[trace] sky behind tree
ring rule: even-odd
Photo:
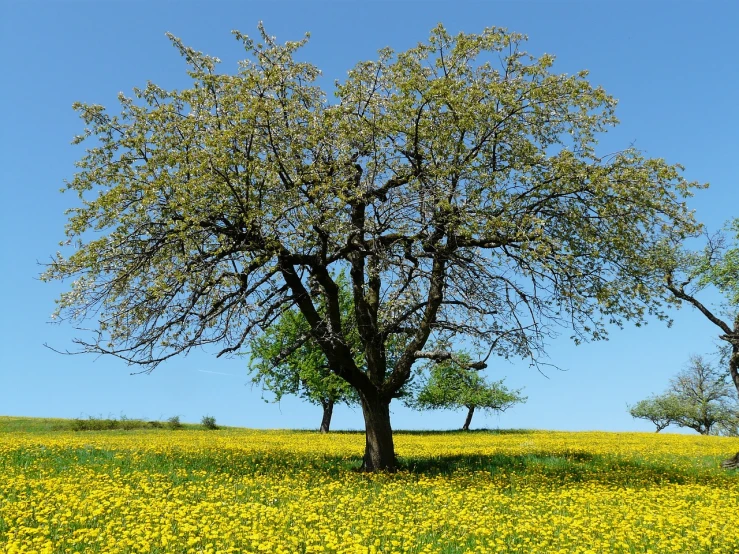
[[[0,46],[4,62],[0,100],[5,116],[0,132],[2,159],[2,199],[0,221],[3,239],[0,279],[4,310],[0,323],[0,414],[55,417],[118,416],[157,418],[179,415],[184,421],[197,421],[207,413],[222,424],[270,428],[318,428],[321,409],[287,397],[278,405],[264,404],[259,390],[250,388],[246,358],[216,359],[213,352],[197,352],[162,365],[149,375],[130,375],[131,369],[115,359],[59,355],[44,347],[44,342],[60,350],[73,349],[74,328],[48,323],[62,285],[41,283],[37,277],[63,237],[64,211],[77,203],[76,196],[57,192],[74,173],[74,162],[82,157],[84,146],[71,146],[71,140],[84,126],[70,107],[74,101],[98,103],[117,113],[116,95],[153,82],[166,88],[190,86],[185,64],[164,34],[169,31],[196,49],[222,59],[221,71],[234,72],[244,52],[230,33],[233,28],[256,37],[259,20],[279,41],[298,40],[308,31],[312,39],[299,56],[323,70],[322,84],[328,91],[360,60],[375,59],[377,50],[388,45],[399,52],[428,39],[431,28],[441,21],[450,32],[480,32],[485,26],[500,26],[530,36],[525,49],[537,56],[545,52],[557,56],[553,71],[571,73],[588,68],[591,80],[620,100],[616,113],[622,123],[600,139],[599,151],[604,154],[634,145],[650,156],[684,164],[686,178],[711,184],[690,200],[697,216],[711,230],[718,230],[728,218],[739,216],[739,175],[733,162],[739,149],[739,66],[737,62],[739,9],[734,2],[421,2],[37,2],[4,1],[0,6]],[[492,362],[486,374],[495,381],[504,377],[509,388],[522,388],[529,401],[501,415],[477,419],[476,426],[552,429],[652,430],[650,423],[632,420],[625,406],[664,389],[671,377],[686,365],[690,355],[714,352],[716,332],[710,322],[688,307],[675,312],[672,329],[656,320],[644,328],[614,329],[609,341],[575,346],[566,331],[550,345],[548,362],[562,368],[539,371],[520,360]],[[465,414],[440,412],[416,413],[393,403],[394,428],[460,428]],[[332,428],[363,428],[361,409],[336,409]]]

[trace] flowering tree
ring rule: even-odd
[[[336,88],[334,101],[317,85],[318,68],[293,57],[306,41],[278,43],[261,29],[261,44],[237,32],[247,56],[236,74],[219,73],[217,60],[171,39],[188,64],[192,87],[169,91],[151,83],[130,97],[120,95],[120,113],[111,115],[100,105],[75,104],[87,127],[77,141],[94,138],[68,187],[79,194],[82,206],[72,209],[66,231],[73,252],[56,256],[45,274],[45,279],[75,279],[58,304],[58,316],[96,321],[91,335],[76,339],[82,351],[116,356],[147,370],[193,348],[218,344],[218,355],[236,354],[293,308],[303,315],[332,372],[357,392],[366,424],[365,470],[396,469],[389,405],[410,379],[417,360],[451,360],[450,350],[426,347],[458,337],[467,339],[482,356],[468,365],[481,369],[490,355],[523,355],[535,362],[558,328],[569,329],[574,341],[605,339],[607,325],[643,321],[647,314],[661,315],[665,299],[658,244],[677,242],[697,229],[684,200],[693,185],[682,178],[678,167],[629,149],[602,157],[595,152],[596,134],[615,124],[613,97],[588,82],[585,70],[573,75],[551,73],[553,56],[530,57],[521,49],[524,37],[498,28],[452,36],[439,25],[427,41],[403,53],[382,49],[376,61],[359,62]],[[343,269],[349,275],[360,346],[352,345],[342,320],[338,285],[332,275]],[[389,365],[387,344],[393,344],[399,354]],[[358,348],[365,363],[357,365]]]

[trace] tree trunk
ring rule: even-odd
[[[365,452],[361,469],[368,472],[383,471],[393,472],[397,470],[397,464],[395,455],[392,431],[390,421],[389,400],[385,400],[374,395],[370,396],[362,394],[361,401],[366,429],[366,443]]]
[[[738,452],[735,456],[729,459],[724,461],[721,463],[721,467],[727,469],[739,469],[739,454]]]
[[[739,342],[731,342],[732,351],[729,360],[729,369],[731,378],[736,388],[738,395],[739,393]],[[737,329],[737,334],[739,334],[739,329]]]
[[[330,425],[334,406],[334,400],[329,399],[321,402],[323,409],[323,414],[320,429],[320,433],[328,433],[330,429]]]
[[[466,419],[462,428],[462,430],[467,431],[468,431],[470,426],[473,415],[475,410],[475,406],[472,406],[468,407],[468,413]]]

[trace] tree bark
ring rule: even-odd
[[[461,430],[468,431],[470,426],[473,415],[475,410],[475,406],[472,406],[468,407],[468,413],[464,424]]]
[[[321,402],[323,410],[323,414],[320,429],[320,433],[329,433],[330,427],[334,405],[334,400],[329,399]]]
[[[739,339],[735,342],[731,342],[732,350],[729,361],[729,367],[730,375],[738,394],[739,394]],[[735,334],[739,336],[739,316],[735,331]]]
[[[372,472],[379,471],[395,472],[398,468],[394,450],[393,436],[390,422],[389,401],[378,396],[361,394],[361,401],[366,429],[366,444],[362,467],[362,471]]]

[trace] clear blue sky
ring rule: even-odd
[[[330,82],[341,77],[359,60],[370,59],[385,45],[401,51],[428,37],[429,30],[440,21],[451,31],[476,32],[493,25],[529,34],[528,51],[557,55],[555,70],[570,73],[589,68],[591,79],[619,99],[620,126],[600,139],[604,153],[634,144],[649,155],[685,165],[687,177],[712,184],[691,201],[700,220],[713,230],[739,214],[739,173],[735,164],[739,150],[739,32],[739,8],[735,2],[618,1],[564,2],[295,2],[44,2],[3,0],[0,4],[0,50],[3,60],[0,81],[2,180],[0,274],[0,415],[75,417],[91,415],[165,418],[178,413],[184,421],[197,421],[207,413],[223,424],[271,428],[317,428],[321,409],[288,398],[279,405],[265,404],[248,384],[245,359],[217,360],[211,353],[198,352],[159,367],[152,375],[129,376],[130,368],[113,359],[58,355],[42,346],[46,341],[58,349],[72,348],[73,328],[47,324],[61,286],[39,282],[40,263],[56,251],[73,195],[58,193],[84,148],[69,143],[83,127],[70,105],[76,100],[116,107],[116,93],[153,81],[165,87],[186,86],[185,66],[163,33],[170,31],[197,49],[223,59],[222,69],[231,71],[242,52],[229,30],[255,34],[259,19],[280,40],[297,40],[308,30],[313,36],[303,55],[322,69]],[[551,345],[549,361],[568,371],[549,371],[547,379],[525,363],[502,363],[487,372],[494,378],[507,377],[508,385],[525,388],[528,403],[500,416],[476,417],[472,427],[626,430],[653,430],[650,424],[631,420],[625,406],[661,389],[692,353],[713,352],[716,330],[689,307],[675,313],[672,330],[657,321],[641,329],[614,330],[610,341],[576,347],[565,336]],[[442,412],[413,413],[397,405],[393,411],[393,428],[459,428],[465,414]],[[334,414],[335,428],[364,428],[360,410],[340,408]]]

